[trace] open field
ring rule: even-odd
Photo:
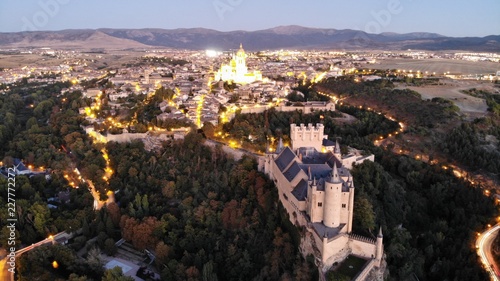
[[[460,108],[461,112],[470,117],[481,117],[487,114],[488,107],[484,99],[473,97],[463,93],[460,91],[473,88],[482,89],[492,92],[494,91],[493,84],[488,82],[446,79],[442,81],[444,85],[430,85],[417,87],[413,86],[406,87],[402,86],[397,88],[407,88],[415,91],[421,94],[422,99],[431,99],[436,97],[440,97],[451,101]]]
[[[64,60],[62,59],[51,58],[46,56],[42,56],[34,54],[17,54],[13,55],[0,55],[0,68],[14,68],[28,66],[50,66],[62,64]]]
[[[370,68],[379,69],[396,69],[416,72],[419,71],[424,73],[427,71],[428,74],[436,73],[436,75],[441,75],[445,72],[450,72],[450,73],[467,75],[470,74],[492,74],[499,70],[500,70],[500,63],[488,62],[476,62],[459,60],[445,59],[425,59],[421,60],[413,59],[386,59],[384,60],[379,60],[377,64],[370,65]]]
[[[134,62],[146,53],[141,51],[135,51],[132,50],[128,51],[115,51],[108,53],[94,53],[82,54],[81,56],[73,58],[59,58],[34,54],[0,54],[0,68],[14,68],[28,66],[28,67],[33,66],[41,67],[48,66],[56,66],[68,62],[76,61],[80,59],[93,59],[95,63],[88,62],[89,65],[93,67],[105,66],[114,67],[120,67],[124,64]]]

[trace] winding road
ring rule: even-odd
[[[498,230],[500,229],[500,224],[497,224],[484,232],[477,237],[476,244],[477,252],[485,269],[490,275],[490,280],[496,281],[500,281],[498,273],[500,272],[498,266],[494,261],[491,249],[492,244],[498,234]]]
[[[65,232],[61,232],[53,236],[49,237],[34,244],[32,244],[16,251],[15,254],[15,260],[17,260],[20,256],[22,254],[35,248],[45,244],[53,244],[56,238],[60,236],[65,234]],[[10,257],[6,256],[1,260],[0,261],[0,281],[13,281],[14,279],[14,274],[8,270],[12,267],[7,263],[9,258]],[[3,248],[1,252],[5,252],[5,254],[7,254]],[[2,253],[3,257],[4,253]],[[14,260],[14,264],[15,266],[15,262]]]

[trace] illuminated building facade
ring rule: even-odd
[[[246,84],[262,80],[262,72],[258,71],[249,72],[246,63],[246,58],[247,56],[241,44],[240,43],[240,48],[236,54],[234,55],[229,64],[223,64],[219,70],[215,74],[215,81],[221,81],[232,82],[240,84]]]

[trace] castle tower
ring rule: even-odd
[[[352,232],[353,217],[354,209],[354,195],[355,191],[353,182],[352,181],[350,174],[347,182],[349,189],[349,203],[347,207],[348,207],[348,217],[347,228],[347,232],[350,233]]]
[[[375,260],[378,262],[377,267],[380,267],[381,263],[382,265],[382,261],[384,254],[384,246],[383,242],[384,238],[384,235],[382,235],[382,226],[381,226],[378,232],[376,246]]]
[[[321,211],[314,208],[317,203],[317,194],[317,185],[315,177],[312,182],[311,181],[310,186],[307,191],[307,212],[313,222],[315,222],[317,216],[316,212]]]
[[[382,227],[380,227],[379,232],[377,236],[376,243],[376,254],[375,258],[378,263],[378,265],[376,266],[380,267],[383,257],[383,240]]]
[[[342,181],[338,172],[337,166],[335,162],[329,179],[325,183],[325,188],[323,216],[323,224],[328,227],[338,227],[340,224],[340,211],[341,203]]]
[[[298,126],[295,124],[291,124],[290,127],[291,147],[294,152],[301,147],[311,147],[315,148],[319,153],[322,149],[322,145],[324,137],[324,128],[323,124],[318,123],[315,127],[313,124],[308,124],[307,127],[303,124],[301,124]]]

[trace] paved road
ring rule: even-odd
[[[65,235],[65,234],[66,233],[63,232],[56,234],[55,237],[51,237],[47,238],[29,246],[23,248],[15,252],[16,254],[16,262],[17,262],[21,254],[22,254],[35,248],[45,244],[52,244],[57,237]],[[11,267],[8,263],[7,265],[8,259],[8,257],[6,257],[1,260],[0,261],[0,281],[14,281],[14,278],[13,273],[9,272],[9,268],[11,268]],[[2,250],[2,257],[4,253]],[[6,255],[9,252],[5,252]]]
[[[491,247],[493,242],[498,234],[498,230],[500,229],[500,224],[497,224],[481,234],[478,238],[476,242],[476,246],[478,255],[479,255],[484,267],[490,275],[490,280],[496,281],[500,281],[498,273],[500,273],[498,266],[495,262],[491,251]]]
[[[12,273],[7,270],[11,267],[10,266],[6,264],[7,260],[6,258],[5,258],[0,261],[0,280],[3,281],[12,281],[14,280],[13,275],[13,273]]]

